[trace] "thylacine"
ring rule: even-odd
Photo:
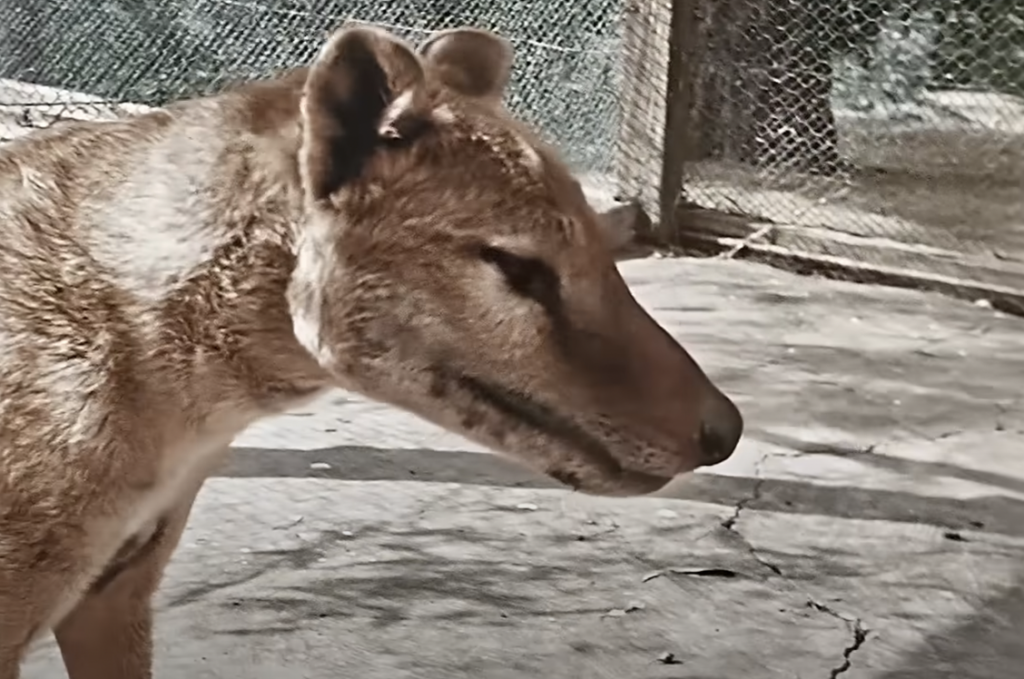
[[[310,68],[119,121],[63,123],[16,141],[0,151],[0,664],[0,679],[16,679],[26,647],[41,634],[54,631],[71,679],[142,679],[151,676],[151,596],[183,529],[195,495],[236,435],[252,422],[338,386],[396,405],[511,455],[585,493],[630,495],[654,491],[679,474],[729,457],[742,433],[741,415],[676,342],[635,301],[614,265],[598,219],[556,154],[504,111],[500,103],[513,57],[507,42],[487,32],[463,28],[438,34],[417,50],[383,31],[346,27],[329,38]]]

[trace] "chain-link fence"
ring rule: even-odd
[[[310,61],[327,33],[347,20],[380,25],[417,43],[434,30],[460,25],[488,27],[512,39],[518,55],[508,105],[539,127],[559,146],[575,167],[600,172],[610,165],[615,133],[617,99],[614,81],[618,0],[591,0],[581,3],[562,3],[549,0],[422,0],[415,2],[352,0],[174,0],[170,1],[84,0],[11,0],[0,13],[0,138],[8,138],[61,117],[98,117],[122,112],[121,102],[157,105],[172,99],[209,92],[232,82],[254,78]]]
[[[666,234],[731,253],[799,263],[802,268],[845,268],[852,276],[917,277],[934,287],[958,286],[985,295],[983,288],[1024,287],[1024,4],[1013,0],[856,0],[632,0],[625,22],[626,86],[624,123],[618,182],[661,213]],[[651,121],[664,121],[664,135],[652,131]],[[658,164],[659,187],[651,182],[650,168]]]
[[[178,0],[174,2],[111,0],[11,0],[3,11],[0,40],[0,141],[63,117],[104,117],[215,89],[309,61],[327,31],[347,20],[378,24],[417,42],[434,30],[465,24],[491,28],[512,39],[518,53],[508,104],[556,143],[575,169],[642,203],[661,218],[663,234],[691,245],[813,269],[841,269],[872,280],[931,275],[930,287],[971,289],[1024,288],[1024,4],[1013,0],[593,0],[559,3],[548,0],[423,0],[413,3],[360,0]]]

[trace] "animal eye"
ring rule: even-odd
[[[499,248],[485,246],[480,249],[480,258],[499,269],[505,278],[510,288],[520,295],[536,300],[550,310],[557,301],[559,294],[559,278],[551,267],[540,259],[518,255]]]

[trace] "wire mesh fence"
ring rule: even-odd
[[[511,108],[542,129],[577,168],[598,171],[610,165],[618,100],[614,82],[617,0],[595,0],[584,3],[559,3],[548,0],[514,0],[499,3],[486,0],[424,0],[412,3],[359,0],[276,0],[270,3],[241,0],[181,0],[166,2],[12,0],[3,9],[0,50],[0,138],[8,138],[61,117],[107,116],[125,111],[120,102],[157,105],[173,99],[216,91],[228,83],[260,77],[310,61],[326,33],[346,21],[376,24],[416,42],[437,30],[464,24],[492,28],[514,41],[517,65],[507,100]]]
[[[643,204],[674,238],[773,261],[780,252],[830,257],[892,270],[915,270],[1024,291],[1024,5],[1014,0],[858,0],[589,0],[567,4],[543,0],[424,0],[414,3],[357,0],[181,0],[166,2],[12,0],[5,7],[0,38],[0,141],[64,117],[107,117],[201,93],[309,61],[327,32],[346,20],[376,24],[418,42],[432,31],[459,25],[487,26],[512,39],[518,54],[507,103],[559,147],[574,169]]]
[[[623,134],[628,136],[619,182],[627,182],[660,159],[662,187],[656,198],[674,205],[677,235],[710,237],[733,254],[741,249],[770,256],[782,251],[846,259],[887,269],[914,270],[1024,290],[1024,35],[1024,4],[1005,0],[949,0],[828,2],[821,0],[635,0],[625,15],[626,65],[637,64],[624,82],[626,107],[635,101],[636,115],[624,113]],[[664,138],[634,132],[629,125],[654,106],[666,125]],[[746,224],[698,215],[708,211],[744,216]],[[664,91],[668,82],[667,96],[660,103],[651,93]],[[653,209],[654,194],[644,202]]]

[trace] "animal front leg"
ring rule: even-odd
[[[97,581],[92,590],[55,629],[55,635],[70,679],[151,679],[153,656],[152,628],[153,624],[152,597],[160,583],[164,570],[180,539],[199,488],[197,487],[174,511],[161,520],[147,541],[125,554]]]

